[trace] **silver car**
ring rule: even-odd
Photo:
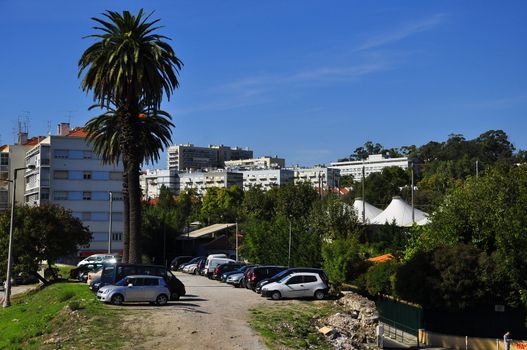
[[[235,287],[239,287],[242,279],[244,277],[244,273],[242,272],[238,273],[235,273],[228,276],[226,280],[226,283],[234,285]]]
[[[279,281],[267,284],[262,287],[261,294],[265,297],[270,297],[275,300],[283,298],[294,298],[313,297],[317,299],[323,299],[326,295],[328,291],[328,286],[323,281],[318,273],[299,272],[297,273],[293,273],[284,277]]]
[[[108,285],[99,289],[97,293],[97,298],[101,301],[107,303],[111,303],[116,305],[120,305],[124,302],[146,302],[155,303],[161,306],[167,304],[170,294],[168,287],[164,279],[161,277],[149,275],[132,275],[124,278],[114,285]]]

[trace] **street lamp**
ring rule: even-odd
[[[290,215],[289,218],[289,241],[288,258],[288,267],[290,267],[291,253],[292,234],[292,219]]]
[[[108,254],[111,254],[112,244],[112,214],[113,210],[112,209],[113,199],[113,195],[112,191],[109,191],[109,223],[108,242]]]
[[[13,237],[14,219],[15,203],[16,185],[17,175],[18,171],[27,169],[31,170],[35,169],[35,165],[28,165],[27,167],[17,168],[14,169],[14,176],[13,180],[5,180],[11,182],[12,182],[13,186],[11,208],[10,229],[9,234],[8,257],[7,267],[7,271],[5,287],[5,295],[3,305],[4,308],[9,307],[11,304],[10,298],[11,294],[11,280],[12,258],[12,243]]]

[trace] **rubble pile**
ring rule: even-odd
[[[377,345],[376,330],[379,316],[374,302],[366,298],[354,293],[348,293],[334,303],[341,307],[344,311],[317,320],[320,332],[324,334],[333,345],[335,349],[380,349]]]

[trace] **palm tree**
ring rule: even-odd
[[[87,140],[94,150],[101,158],[104,164],[117,164],[122,158],[121,149],[119,145],[119,137],[120,131],[118,113],[118,108],[111,108],[104,113],[91,119],[86,123],[85,128],[87,132]],[[171,116],[166,112],[161,110],[147,109],[143,109],[141,114],[142,116],[139,126],[140,143],[144,145],[143,148],[144,153],[141,156],[142,161],[149,163],[154,163],[160,160],[160,150],[169,146],[171,137],[171,127],[175,126],[170,122]],[[128,185],[126,172],[123,173],[123,262],[129,262],[129,197],[127,189]],[[90,109],[100,107],[100,105],[94,105]],[[123,158],[123,164],[126,169],[126,164]]]
[[[93,28],[99,32],[87,37],[99,40],[84,51],[79,61],[79,77],[84,74],[81,85],[84,91],[92,91],[94,99],[102,106],[109,107],[113,104],[117,105],[120,132],[114,141],[119,145],[127,178],[129,201],[129,261],[135,263],[140,262],[140,254],[138,240],[141,221],[141,196],[139,182],[139,172],[145,145],[140,143],[141,101],[146,109],[159,110],[164,94],[169,100],[171,95],[179,85],[177,74],[183,65],[170,46],[164,41],[170,38],[154,33],[160,28],[156,26],[159,20],[149,21],[151,14],[146,16],[141,9],[136,16],[127,11],[121,13],[110,11],[103,13],[104,19],[91,18],[100,25]]]

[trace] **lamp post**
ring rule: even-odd
[[[238,220],[236,217],[236,224],[235,222],[236,227],[235,236],[236,254],[236,261],[239,261],[239,257],[238,248],[239,248],[238,241]]]
[[[3,303],[3,308],[9,307],[11,304],[10,295],[11,297],[11,289],[12,259],[13,261],[12,252],[12,243],[13,237],[14,219],[15,203],[16,185],[17,175],[18,171],[28,169],[35,169],[35,165],[28,165],[27,167],[17,168],[14,169],[14,176],[13,180],[6,180],[13,183],[12,198],[11,206],[10,229],[9,234],[8,255],[7,270],[5,288],[5,295]]]
[[[290,267],[291,254],[292,236],[292,219],[290,215],[289,220],[289,240],[288,257],[288,267]]]
[[[108,242],[108,254],[111,254],[112,240],[112,213],[113,195],[112,191],[109,191],[109,223]]]

